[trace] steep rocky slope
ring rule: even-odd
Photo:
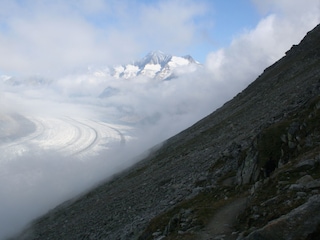
[[[168,140],[158,149],[130,169],[120,174],[80,197],[66,202],[34,222],[16,239],[243,239],[315,239],[320,233],[320,218],[318,213],[320,206],[320,120],[320,24],[308,34],[298,46],[293,46],[283,58],[265,70],[261,76],[244,90],[219,109],[193,126]]]

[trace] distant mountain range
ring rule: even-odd
[[[153,51],[148,54],[142,59],[131,64],[117,66],[110,69],[105,70],[101,71],[95,71],[93,75],[102,76],[106,76],[113,77],[117,79],[132,79],[138,77],[146,77],[150,79],[163,80],[170,80],[187,73],[193,72],[203,66],[200,63],[196,61],[189,55],[182,57],[175,56],[164,53],[160,51]],[[112,96],[118,94],[120,90],[109,86],[105,88],[99,96],[100,98],[104,98]]]
[[[130,79],[139,76],[145,76],[149,78],[154,78],[162,80],[168,80],[186,72],[191,72],[196,70],[201,64],[193,59],[190,55],[185,56],[181,57],[175,56],[158,51],[154,51],[149,53],[142,59],[131,64],[117,66],[110,69],[110,75],[116,78]]]
[[[180,57],[164,53],[160,51],[152,51],[139,61],[135,61],[132,63],[124,65],[120,65],[113,67],[105,67],[101,69],[97,69],[96,67],[90,67],[88,74],[91,75],[102,77],[121,79],[130,79],[141,76],[142,77],[146,77],[152,79],[165,80],[169,80],[178,76],[195,71],[202,66],[199,62],[195,61],[190,55]],[[54,81],[44,76],[38,76],[38,75],[22,79],[7,75],[2,75],[0,78],[0,82],[12,85],[26,85],[33,86],[46,85],[50,84]]]

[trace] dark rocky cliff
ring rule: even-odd
[[[68,201],[37,220],[17,238],[22,239],[241,239],[314,239],[320,234],[320,164],[320,24],[314,30],[310,31],[300,44],[291,48],[283,58],[268,68],[253,83],[218,110],[184,131],[168,140],[157,150],[130,169],[118,175],[77,199]]]

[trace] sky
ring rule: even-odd
[[[121,64],[141,58],[150,51],[158,50],[179,56],[189,54],[202,63],[206,62],[208,54],[222,48],[229,46],[232,41],[256,28],[260,21],[276,14],[278,21],[294,20],[285,27],[294,26],[294,21],[299,21],[297,38],[301,38],[300,27],[304,33],[315,25],[319,2],[318,0],[281,0],[277,1],[273,0],[264,1],[254,0],[232,0],[228,1],[218,0],[155,0],[151,1],[139,0],[71,0],[67,1],[59,0],[1,0],[0,5],[0,68],[1,74],[63,74],[91,65],[104,65]]]
[[[94,183],[134,163],[128,156],[135,156],[156,144],[181,131],[212,112],[241,91],[261,74],[263,70],[285,55],[293,44],[298,44],[304,36],[320,22],[320,0],[144,0],[0,0],[0,75],[12,75],[22,82],[36,76],[52,79],[52,84],[38,87],[18,86],[8,86],[0,82],[0,130],[7,114],[13,112],[23,115],[58,117],[68,114],[72,117],[113,121],[124,114],[145,120],[141,124],[135,126],[135,142],[126,146],[126,151],[110,153],[106,156],[92,157],[85,162],[63,156],[58,152],[41,150],[37,147],[25,154],[21,153],[9,160],[0,155],[0,195],[5,197],[0,197],[0,239],[22,228],[27,222],[65,200],[85,190]],[[88,66],[109,66],[127,63],[142,58],[152,50],[160,50],[166,53],[181,56],[189,54],[204,66],[200,70],[183,75],[171,81],[160,82],[139,78],[128,81],[95,75],[88,71]],[[119,94],[105,100],[96,97],[107,87],[119,89]]]

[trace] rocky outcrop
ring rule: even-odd
[[[319,218],[309,210],[319,208],[319,184],[320,134],[319,130],[320,82],[320,25],[313,30],[300,43],[287,52],[286,56],[265,70],[261,76],[235,97],[213,113],[179,134],[169,139],[157,150],[130,169],[112,178],[80,197],[65,203],[35,221],[16,239],[187,239],[198,239],[199,234],[205,236],[206,227],[218,211],[239,197],[247,199],[247,205],[234,224],[232,236],[225,234],[223,238],[230,239],[258,236],[262,239],[273,239],[268,229],[274,228],[279,240],[298,237],[310,239],[319,232]],[[302,228],[292,235],[288,228],[298,228]],[[308,213],[313,222],[308,224]],[[299,213],[306,221],[299,220]]]
[[[264,129],[253,141],[250,147],[241,153],[243,158],[240,162],[239,168],[237,174],[237,181],[239,185],[243,184],[254,183],[259,180],[270,176],[270,175],[275,169],[284,165],[304,152],[319,145],[320,141],[319,126],[318,119],[320,119],[320,113],[319,109],[320,103],[320,97],[316,97],[305,104],[297,111],[291,114],[282,120],[271,125]],[[300,162],[297,166],[300,170],[316,163],[312,160],[305,160],[304,162]]]
[[[254,231],[248,236],[242,239],[246,240],[250,240],[279,239],[287,240],[310,239],[318,239],[320,232],[320,195],[316,195],[309,198],[307,202],[296,208],[287,214],[281,217],[270,222],[262,228]]]

